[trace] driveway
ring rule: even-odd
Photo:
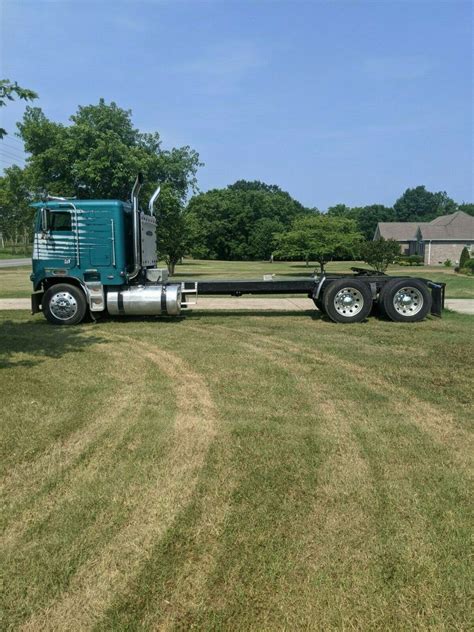
[[[31,259],[29,258],[20,258],[16,259],[0,259],[0,268],[16,267],[23,266],[31,266]]]
[[[316,309],[311,299],[303,298],[239,298],[235,297],[227,298],[219,298],[203,297],[198,299],[198,304],[189,309],[199,311],[229,311],[233,310],[262,311],[285,311],[290,312],[312,310]],[[445,304],[445,308],[461,313],[474,315],[474,299],[446,299]],[[30,299],[26,298],[22,299],[0,299],[0,310],[29,310],[31,306]]]

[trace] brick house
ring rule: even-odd
[[[402,254],[411,255],[415,254],[423,256],[425,265],[442,265],[446,260],[450,260],[454,265],[458,264],[462,249],[466,246],[472,255],[474,254],[474,218],[462,211],[458,211],[452,214],[438,217],[430,222],[379,222],[374,235],[374,241],[382,237],[386,239],[394,239],[399,242]]]

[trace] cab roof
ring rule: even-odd
[[[131,202],[126,202],[118,200],[97,200],[87,199],[83,200],[70,198],[66,198],[65,200],[49,200],[42,202],[37,202],[30,204],[31,207],[38,208],[46,207],[53,210],[56,209],[70,208],[71,202],[77,208],[88,210],[100,209],[108,207],[129,206]]]

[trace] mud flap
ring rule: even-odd
[[[42,311],[42,300],[44,293],[43,291],[39,291],[41,292],[36,292],[32,294],[31,295],[31,313],[34,314],[38,313]]]
[[[431,314],[435,316],[442,317],[442,310],[444,309],[445,295],[445,283],[438,284],[431,282],[427,282],[431,290],[432,300]]]

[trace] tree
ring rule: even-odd
[[[0,80],[0,107],[5,107],[8,101],[13,101],[15,97],[26,101],[30,101],[38,98],[38,95],[32,90],[20,87],[17,82],[12,82],[8,79]],[[0,139],[2,139],[7,133],[6,129],[0,128]]]
[[[255,222],[249,241],[250,250],[252,254],[252,257],[261,260],[268,260],[273,253],[276,247],[276,235],[280,233],[285,227],[280,221],[266,217],[263,217]]]
[[[375,241],[368,241],[362,246],[361,251],[362,259],[376,270],[380,272],[385,272],[388,267],[388,265],[394,263],[400,255],[400,246],[397,240],[381,238]]]
[[[292,221],[299,215],[311,212],[276,185],[269,185],[257,181],[251,182],[240,180],[224,189],[215,189],[195,196],[189,201],[188,209],[193,223],[196,228],[194,245],[191,251],[194,257],[231,260],[267,259],[271,254],[275,246],[273,235],[282,231],[290,226]]]
[[[33,230],[33,222],[34,210],[29,206],[30,198],[27,180],[26,181],[24,170],[15,165],[6,169],[0,179],[0,232],[4,238],[9,239],[15,244],[21,239],[25,245],[30,241]]]
[[[114,103],[107,104],[102,98],[98,104],[81,107],[70,119],[70,126],[49,121],[40,108],[27,107],[22,121],[17,124],[27,152],[31,154],[27,161],[29,179],[33,190],[37,192],[44,191],[55,195],[74,196],[81,198],[110,198],[127,199],[136,174],[141,171],[145,177],[143,196],[150,195],[157,182],[170,185],[176,194],[184,201],[189,190],[196,190],[196,173],[200,164],[198,154],[188,146],[166,150],[162,149],[159,133],[141,133],[132,124],[131,111],[122,109]]]
[[[358,231],[354,220],[324,215],[313,215],[295,219],[290,231],[280,234],[277,239],[277,247],[276,256],[281,259],[304,259],[308,265],[310,260],[317,260],[323,273],[327,262],[336,258],[354,257],[358,252],[362,237]]]
[[[461,269],[465,268],[467,263],[470,259],[469,249],[465,246],[462,250],[460,257],[459,264],[459,269]]]
[[[372,240],[378,223],[381,222],[395,221],[395,214],[393,208],[388,207],[379,204],[375,204],[362,207],[349,207],[343,204],[339,204],[328,208],[327,213],[329,216],[342,217],[355,220],[360,231],[367,240]]]
[[[474,203],[463,203],[458,205],[458,210],[464,212],[469,215],[474,216]]]
[[[434,193],[426,190],[425,186],[418,186],[411,189],[407,189],[401,197],[395,202],[394,206],[395,216],[397,221],[429,221],[439,216],[455,212],[457,209],[455,202],[448,196],[446,192],[440,192]]]
[[[165,185],[161,190],[156,206],[157,224],[157,249],[159,257],[164,259],[167,265],[170,275],[174,274],[176,265],[187,252],[192,240],[192,225],[189,221],[187,212],[181,200],[169,185]]]

